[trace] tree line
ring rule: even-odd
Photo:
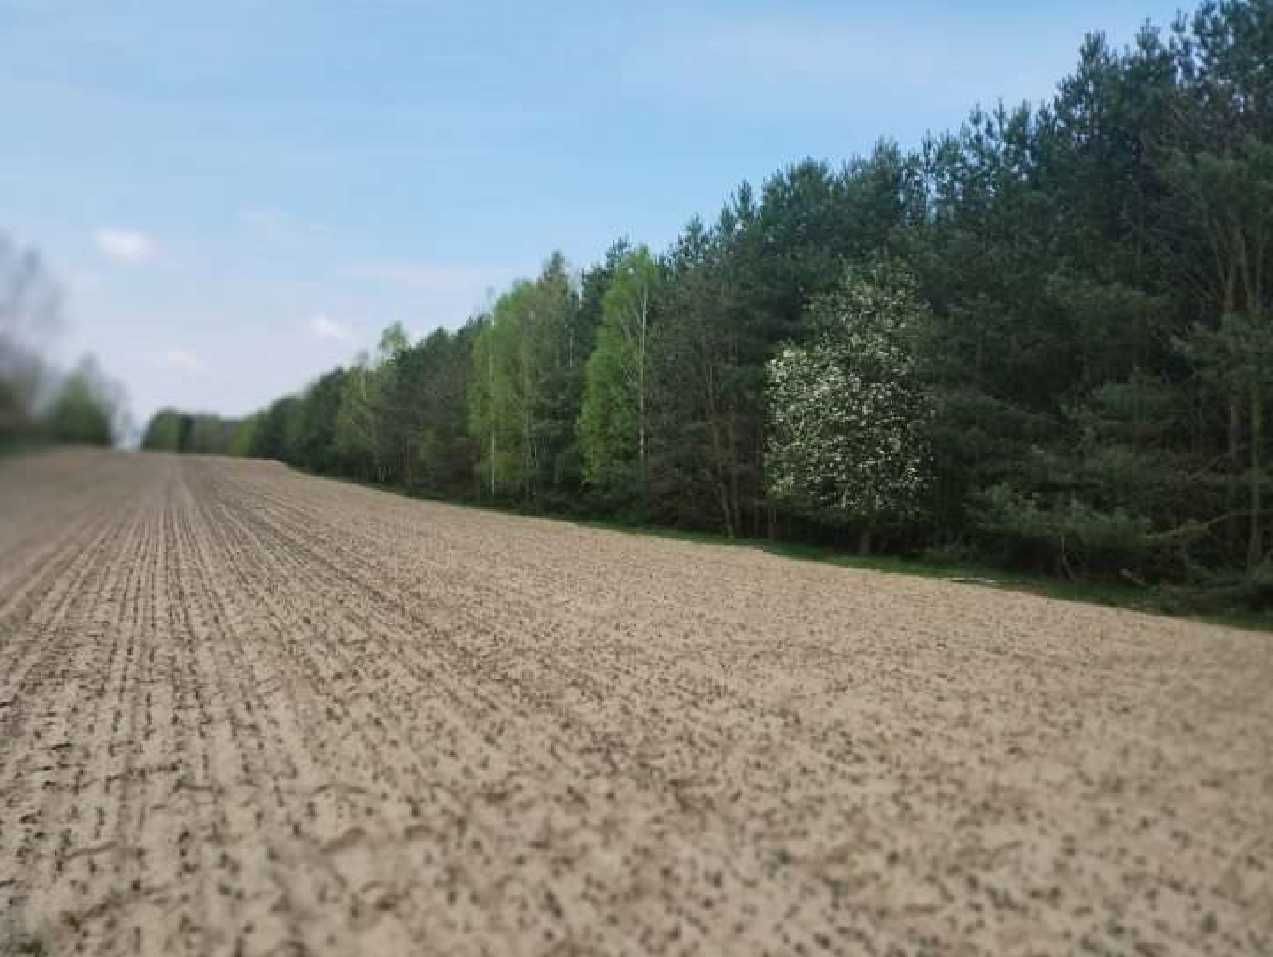
[[[377,350],[218,434],[220,449],[441,497],[656,524],[987,561],[1062,575],[1183,583],[1226,599],[1262,602],[1273,586],[1266,407],[1273,384],[1273,16],[1273,0],[1221,0],[1162,29],[1147,24],[1124,50],[1090,34],[1050,103],[973,110],[957,131],[929,136],[912,151],[887,141],[839,167],[807,159],[733,192],[713,220],[692,219],[665,251],[620,239],[597,264],[574,274],[559,253],[460,328],[411,342],[398,325],[385,331]]]
[[[92,356],[85,356],[69,373],[58,369],[44,359],[44,349],[62,324],[62,288],[49,272],[37,250],[23,247],[0,231],[0,450],[52,443],[86,444],[108,446],[121,439],[128,426],[123,389],[104,374]]]

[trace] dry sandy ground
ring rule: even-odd
[[[1273,638],[954,584],[787,561],[752,551],[645,538],[429,504],[294,474],[275,464],[69,451],[0,463],[0,947],[58,953],[674,954],[1105,953],[1273,953]]]

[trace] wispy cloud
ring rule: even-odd
[[[96,230],[93,236],[96,246],[103,255],[116,262],[130,265],[143,263],[152,259],[158,251],[157,243],[145,233],[131,229],[104,227]]]
[[[627,80],[639,86],[674,87],[683,95],[710,96],[737,89],[736,83],[743,82],[748,94],[778,83],[777,97],[787,94],[792,85],[807,88],[841,84],[879,74],[894,77],[916,64],[927,73],[921,60],[897,46],[868,25],[848,22],[842,18],[767,13],[719,20],[702,18],[693,14],[674,18],[630,51],[623,68]],[[896,69],[880,71],[890,62]]]
[[[243,227],[255,235],[271,243],[290,244],[301,243],[330,235],[330,230],[325,226],[305,221],[296,216],[281,209],[273,207],[253,207],[240,210],[238,218]]]
[[[342,271],[342,275],[347,278],[378,286],[384,286],[406,291],[414,301],[413,306],[423,311],[430,324],[458,322],[485,306],[492,297],[527,270],[507,266],[455,264],[410,260],[385,260],[354,264]]]
[[[354,333],[348,325],[333,319],[325,314],[319,314],[312,317],[307,324],[311,333],[319,339],[347,343],[354,341]]]
[[[448,290],[460,286],[473,286],[491,278],[491,270],[487,268],[461,265],[448,265],[426,262],[394,260],[358,264],[347,269],[345,274],[351,278],[388,283],[411,289],[430,291]]]
[[[909,19],[878,10],[871,16],[847,13],[762,12],[727,18],[708,18],[692,12],[667,18],[628,51],[620,67],[625,82],[636,91],[714,104],[749,114],[757,109],[826,112],[829,97],[847,115],[862,111],[870,104],[901,102],[918,95],[953,111],[948,119],[957,122],[962,111],[978,101],[992,102],[1002,94],[1013,100],[1021,95],[1046,96],[1053,87],[1052,74],[1032,61],[1025,48],[1001,50],[999,56],[972,56],[985,25],[970,17],[929,18],[930,29],[917,32]]]
[[[195,354],[187,350],[179,348],[172,348],[162,355],[164,364],[180,371],[192,373],[203,372],[206,368],[206,364]]]

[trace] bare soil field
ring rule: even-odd
[[[1273,640],[1268,636],[964,585],[791,561],[748,550],[648,538],[421,502],[292,473],[273,463],[74,451],[0,461],[0,952],[115,954],[510,954],[1273,953]]]

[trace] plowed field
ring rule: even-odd
[[[753,551],[647,538],[420,502],[293,473],[273,463],[65,451],[0,461],[0,951],[97,954],[278,953],[454,954],[1273,953],[1273,640],[1269,636],[956,584],[789,561]]]

